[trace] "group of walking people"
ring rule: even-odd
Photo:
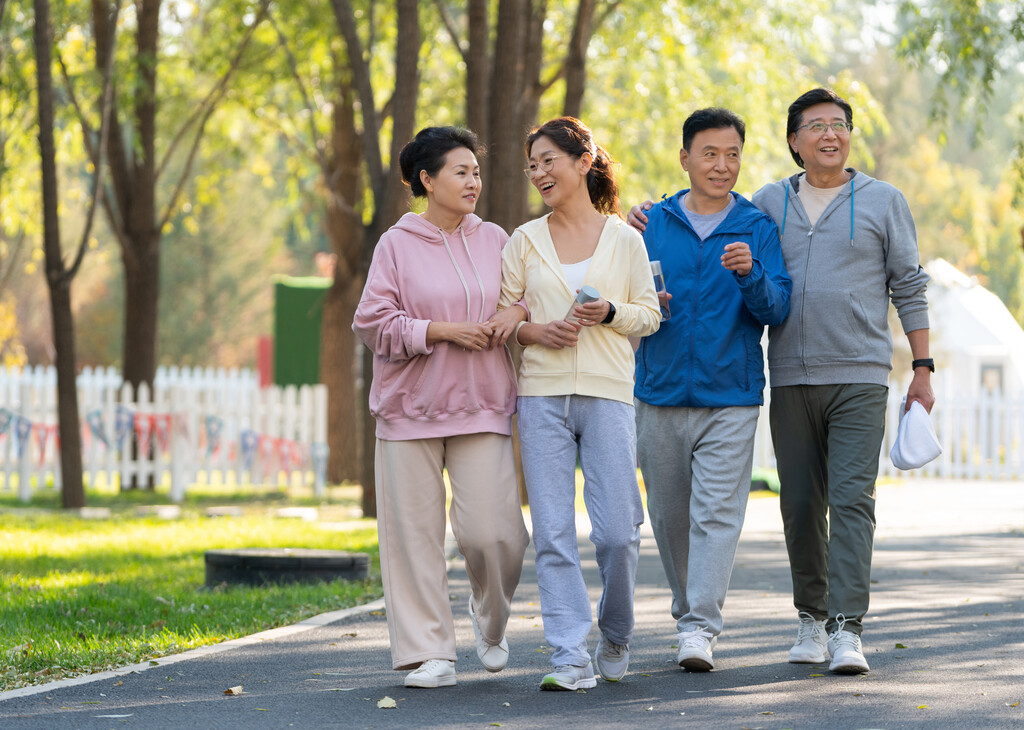
[[[546,690],[581,690],[625,676],[634,624],[633,597],[644,511],[636,471],[642,471],[651,521],[672,595],[680,667],[688,671],[711,671],[750,484],[754,436],[765,383],[761,335],[770,326],[771,426],[781,484],[781,502],[798,622],[790,662],[824,663],[838,673],[867,672],[859,635],[868,605],[877,472],[892,354],[887,315],[892,300],[914,355],[914,377],[906,399],[932,409],[925,272],[920,268],[913,219],[900,191],[846,166],[852,122],[851,106],[829,89],[813,89],[791,104],[786,138],[801,173],[763,188],[750,202],[733,191],[741,165],[746,125],[728,109],[700,109],[684,121],[680,161],[691,187],[621,215],[612,159],[580,120],[564,116],[539,125],[525,140],[525,173],[551,211],[507,234],[474,214],[481,189],[477,139],[463,128],[427,127],[405,146],[398,162],[414,196],[427,198],[423,214],[407,214],[379,240],[352,327],[375,354],[370,409],[376,420],[376,486],[381,567],[394,669],[407,671],[406,687],[456,685],[456,644],[444,557],[446,468],[451,488],[450,522],[471,583],[468,605],[479,661],[490,672],[502,671],[510,656],[505,631],[529,539],[519,505],[511,435],[516,414],[531,520],[544,631],[554,667],[539,684]],[[578,553],[575,511],[577,462],[602,584],[597,610],[598,638],[592,662],[588,639],[594,619]],[[658,261],[665,285],[656,290],[651,261]],[[518,373],[509,349],[519,350]]]

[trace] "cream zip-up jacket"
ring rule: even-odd
[[[608,216],[584,280],[616,307],[616,314],[611,323],[582,328],[577,347],[555,350],[539,345],[525,346],[519,373],[518,390],[520,396],[557,396],[575,394],[605,398],[633,404],[634,353],[627,336],[643,337],[658,331],[660,312],[647,253],[641,235],[616,216]],[[530,310],[532,323],[543,324],[566,317],[576,296],[566,280],[549,231],[547,215],[516,228],[502,255],[502,288],[498,310],[512,305],[522,298]]]

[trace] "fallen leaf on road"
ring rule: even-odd
[[[640,675],[638,676],[649,677],[652,675],[646,673],[640,673]]]
[[[917,709],[930,709],[928,705],[926,705],[922,704],[922,705],[917,706]]]
[[[397,704],[393,698],[386,696],[378,701],[377,704],[378,709],[393,709],[397,708]]]
[[[654,710],[653,706],[652,706],[645,708],[645,712],[646,711],[650,712]]]
[[[762,715],[774,715],[775,713],[771,711],[763,711],[758,714]]]
[[[901,643],[897,642],[894,648],[899,649],[906,649],[909,648],[905,645]]]
[[[342,636],[347,637],[356,637],[358,633],[354,632],[349,632],[351,633],[346,633],[342,634]]]
[[[493,722],[488,724],[491,726],[500,727],[501,725],[501,724],[497,722]]]
[[[811,674],[807,676],[814,678],[818,677],[822,677],[825,675],[818,673],[814,674]]]
[[[225,690],[223,694],[228,695],[239,695],[243,693],[243,685],[234,686],[229,688]]]
[[[501,706],[505,707],[509,707],[511,706],[509,702],[505,702],[501,704],[503,705]]]
[[[1018,701],[1011,704],[1012,703],[1004,703],[1006,706],[1011,707],[1016,707],[1020,705],[1020,701]]]
[[[124,685],[123,684],[123,681],[119,681],[113,685],[111,685],[115,687]]]
[[[269,711],[268,709],[264,708],[254,708],[258,711]]]

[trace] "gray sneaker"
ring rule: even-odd
[[[608,640],[602,635],[599,641],[595,655],[595,662],[599,673],[604,680],[611,682],[618,682],[627,671],[629,663],[629,646],[617,644]]]
[[[827,645],[828,637],[826,633],[824,620],[816,621],[811,614],[801,611],[799,615],[799,624],[797,638],[789,653],[789,663],[814,664],[826,662],[828,655]]]
[[[541,690],[558,691],[570,691],[593,688],[597,685],[591,661],[582,667],[570,665],[559,665],[550,673],[543,678],[540,686]]]

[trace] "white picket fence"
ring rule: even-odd
[[[317,495],[324,493],[327,458],[327,394],[325,385],[259,388],[257,377],[249,371],[160,368],[152,392],[145,384],[134,393],[114,369],[84,370],[77,378],[80,417],[82,422],[84,476],[89,484],[169,484],[171,499],[181,501],[189,484],[312,484]],[[41,488],[51,480],[56,490],[61,488],[56,397],[56,375],[53,368],[36,368],[25,371],[0,369],[0,490],[18,489],[19,497],[27,502],[34,488]]]
[[[955,390],[950,382],[936,379],[936,403],[930,415],[943,450],[942,456],[920,469],[902,472],[892,465],[889,453],[897,432],[900,406],[908,384],[890,383],[885,432],[878,469],[881,476],[908,478],[928,477],[995,480],[1024,478],[1024,399],[1005,399],[998,393],[985,391],[979,396],[972,396]],[[776,468],[769,424],[770,389],[765,389],[765,406],[762,410],[755,443],[755,467]]]

